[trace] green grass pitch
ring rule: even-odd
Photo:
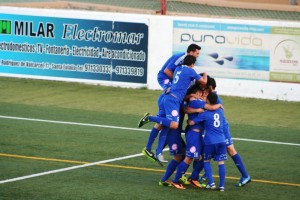
[[[157,110],[156,100],[161,91],[151,91],[143,89],[130,89],[61,82],[0,77],[0,181],[66,168],[79,165],[139,154],[145,145],[149,130],[152,124],[148,124],[140,130],[136,129],[139,118],[146,112],[156,114]],[[240,176],[230,157],[226,164],[227,175],[225,192],[199,190],[189,187],[184,191],[158,186],[158,181],[162,177],[165,167],[161,167],[142,156],[138,156],[93,166],[86,167],[0,184],[0,200],[25,199],[23,200],[60,199],[110,199],[228,199],[232,200],[245,199],[298,199],[300,195],[300,122],[300,103],[252,99],[222,96],[235,147],[242,157],[247,169],[253,180],[250,184],[238,189],[234,186]],[[12,118],[6,116],[30,119],[38,119],[65,122],[76,122],[81,124],[70,124],[23,120]],[[213,164],[214,175],[217,176],[216,162]],[[259,141],[275,141],[279,144],[259,142]],[[250,139],[258,141],[249,141],[239,139]],[[165,156],[170,159],[166,151]],[[281,144],[291,143],[296,145]],[[88,126],[94,124],[100,126]]]

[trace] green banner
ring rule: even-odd
[[[300,28],[283,27],[272,27],[271,29],[271,33],[276,34],[292,35],[300,35]]]
[[[300,74],[290,73],[274,72],[270,72],[270,80],[272,81],[289,82],[300,83]]]

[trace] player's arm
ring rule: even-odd
[[[195,125],[195,122],[192,120],[187,120],[187,124],[190,126]]]
[[[201,78],[196,81],[199,83],[200,83],[200,85],[204,86],[202,87],[206,86],[207,82],[207,74],[204,72],[201,77]]]
[[[176,63],[176,57],[173,56],[168,62],[168,63],[164,71],[164,72],[168,77],[173,79],[173,74],[177,66],[175,63]]]
[[[224,109],[225,108],[221,105],[223,104],[215,104],[213,105],[209,104],[205,104],[204,108],[207,110],[216,110],[220,108]]]
[[[206,115],[204,114],[207,112],[203,112],[205,113],[200,114],[195,118],[192,120],[187,120],[187,124],[191,126],[199,123],[205,120]]]
[[[185,107],[184,110],[185,113],[189,114],[196,113],[200,113],[204,112],[204,109],[200,108],[197,108]]]
[[[171,71],[167,66],[164,71],[164,72],[169,78],[173,78],[173,71]]]

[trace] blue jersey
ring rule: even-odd
[[[218,99],[217,100],[217,104],[219,104],[223,105],[223,103],[219,95],[217,95]],[[224,125],[224,129],[228,127],[228,123],[225,117],[225,114],[224,117],[224,122],[225,120]],[[216,90],[214,93],[218,94],[217,93]]]
[[[203,100],[199,99],[195,99],[195,100],[190,101],[188,105],[190,107],[196,109],[200,108],[204,109],[205,104],[206,104]],[[204,130],[204,128],[203,123],[199,123],[201,124],[196,124],[192,126],[189,126],[190,131],[192,129],[197,129]],[[193,120],[198,117],[198,113],[190,113],[192,114],[188,114],[188,120]]]
[[[204,124],[206,132],[204,138],[204,143],[205,145],[214,144],[225,142],[225,137],[223,132],[224,120],[224,113],[223,109],[219,108],[219,109],[212,111],[207,110],[204,112],[198,115],[198,117],[193,120],[195,123],[204,122]]]
[[[187,91],[191,83],[194,79],[198,80],[202,77],[200,75],[196,73],[196,71],[192,68],[191,68],[184,65],[177,67],[174,73],[174,77],[170,91],[170,93],[174,95],[181,103]]]
[[[233,140],[232,140],[229,128],[228,120],[227,122],[226,118],[224,114],[224,122],[223,131],[225,136],[226,142],[226,146],[228,146],[232,144],[233,144]],[[218,94],[217,104],[222,104],[223,106],[223,103],[219,95]],[[218,93],[216,92],[215,92],[216,94]]]
[[[158,78],[169,78],[164,72],[164,71],[167,67],[170,71],[174,72],[177,66],[179,66],[183,64],[183,61],[186,55],[186,53],[177,53],[179,54],[175,54],[168,59],[161,69],[158,74]]]
[[[183,64],[183,61],[186,55],[186,53],[177,53],[179,54],[175,54],[169,58],[158,73],[157,78],[158,82],[163,89],[165,90],[172,85],[171,84],[171,83],[173,79],[167,76],[164,72],[164,71],[167,67],[170,71],[174,72],[177,66],[179,66]]]

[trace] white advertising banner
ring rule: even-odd
[[[299,64],[300,58],[300,28],[277,27],[252,23],[243,24],[212,21],[189,21],[173,20],[173,53],[185,51],[187,46],[192,43],[196,43],[202,47],[201,54],[196,63],[196,70],[200,72],[204,71],[215,77],[224,78],[240,79],[269,81],[300,82],[300,68]]]

